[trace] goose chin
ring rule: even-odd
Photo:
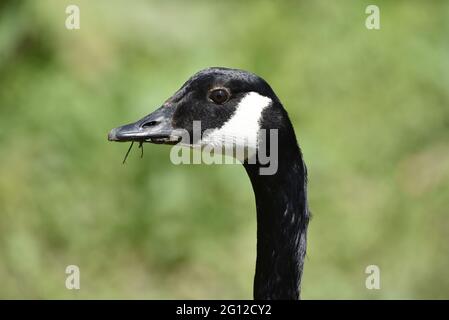
[[[182,139],[182,137],[175,135],[168,134],[166,135],[156,134],[152,134],[148,135],[140,133],[118,133],[116,129],[113,129],[108,135],[108,140],[118,142],[136,142],[143,143],[164,144],[173,145],[179,143]]]
[[[110,131],[108,135],[108,140],[118,142],[144,142],[160,144],[166,143],[167,144],[174,144],[180,141],[181,137],[176,135],[160,133],[149,133],[140,131],[134,132],[136,131],[127,131],[122,128],[124,127],[118,127],[120,128],[115,128]]]
[[[170,135],[171,136],[157,137],[150,137],[146,138],[143,142],[146,142],[156,144],[163,144],[174,145],[178,143],[182,140],[182,138],[178,136]]]

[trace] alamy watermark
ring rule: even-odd
[[[365,10],[365,13],[369,15],[366,19],[365,21],[365,25],[367,29],[372,30],[379,30],[380,28],[380,10],[378,6],[376,5],[368,5]]]
[[[66,288],[70,290],[75,290],[73,289],[79,290],[80,288],[80,270],[78,266],[74,265],[68,265],[66,268],[65,272],[67,275],[65,283]]]
[[[70,5],[68,6],[67,6],[65,11],[68,16],[67,16],[65,21],[65,25],[68,30],[75,30],[80,29],[80,10],[78,6],[76,5]]]
[[[380,268],[376,265],[370,265],[365,268],[365,273],[368,274],[368,275],[365,281],[365,287],[370,290],[374,289],[378,290],[381,288],[380,285]]]
[[[193,121],[193,127],[192,138],[187,130],[180,129],[176,129],[176,135],[181,138],[179,143],[172,147],[170,154],[170,160],[174,165],[185,164],[239,164],[243,162],[250,164],[261,164],[259,171],[260,175],[272,175],[276,173],[278,169],[279,156],[278,151],[278,129],[260,129],[257,135],[235,135],[227,133],[223,133],[216,129],[208,129],[201,132],[201,121]],[[191,158],[189,147],[201,152],[193,153]]]

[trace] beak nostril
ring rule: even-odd
[[[146,128],[154,126],[160,123],[157,121],[151,121],[149,122],[144,123],[141,127],[144,128]]]

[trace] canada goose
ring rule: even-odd
[[[306,249],[306,238],[309,215],[307,200],[307,171],[296,139],[294,130],[287,113],[276,95],[266,81],[254,74],[241,70],[215,67],[205,69],[195,74],[170,98],[157,110],[134,123],[122,126],[111,130],[108,136],[109,141],[174,144],[180,141],[179,130],[187,131],[192,137],[193,121],[200,121],[202,134],[206,129],[213,129],[211,134],[201,140],[189,139],[192,146],[205,143],[223,144],[222,138],[230,137],[236,144],[246,140],[249,145],[261,130],[278,129],[277,142],[267,138],[263,141],[277,144],[278,157],[277,169],[274,174],[261,174],[260,169],[264,167],[259,158],[259,145],[255,145],[255,154],[248,153],[242,162],[250,178],[255,195],[257,214],[257,255],[253,295],[255,299],[300,299],[300,285]],[[240,140],[242,135],[247,136]]]

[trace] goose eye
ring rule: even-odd
[[[229,93],[224,89],[213,89],[209,94],[209,99],[211,99],[214,103],[218,104],[222,104],[227,101],[229,97]]]

